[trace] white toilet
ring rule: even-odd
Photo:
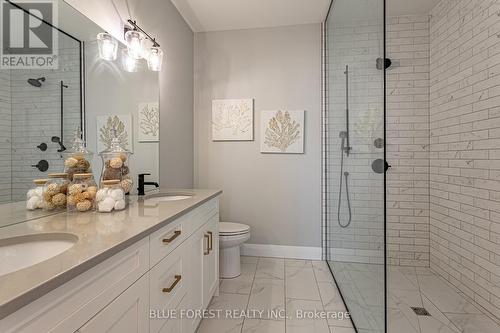
[[[250,227],[247,225],[238,223],[220,222],[219,225],[219,239],[220,255],[219,259],[220,271],[220,278],[235,278],[241,274],[240,251],[240,245],[250,239]]]

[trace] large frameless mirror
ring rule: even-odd
[[[98,38],[105,30],[62,0],[53,1],[55,15],[44,15],[44,10],[34,11],[27,3],[2,0],[3,9],[12,11],[12,22],[29,22],[51,32],[54,40],[54,59],[58,59],[56,66],[14,68],[0,67],[0,203],[0,227],[59,212],[48,212],[41,209],[26,210],[26,194],[34,185],[33,180],[47,178],[48,174],[64,171],[64,151],[71,148],[75,133],[80,129],[90,151],[94,153],[92,163],[95,178],[100,179],[102,163],[98,153],[108,147],[110,135],[119,134],[125,147],[133,153],[129,166],[131,175],[135,181],[138,173],[150,173],[152,179],[159,180],[159,91],[158,72],[150,70],[144,59],[130,63],[124,55],[127,51],[125,45],[113,38],[111,44],[116,46],[117,59],[106,59],[98,49],[104,45]]]

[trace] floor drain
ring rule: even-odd
[[[430,316],[430,314],[425,308],[419,307],[411,307],[412,310],[419,316]]]

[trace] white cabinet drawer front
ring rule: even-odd
[[[98,332],[117,333],[143,333],[149,331],[149,278],[147,273],[125,291],[117,298],[76,332],[79,333],[94,333]]]
[[[152,311],[168,311],[176,308],[187,293],[189,284],[188,263],[188,258],[186,254],[185,245],[181,245],[154,267],[150,270],[150,307]],[[159,319],[151,320],[151,332],[158,332],[161,327],[165,325],[165,320]]]
[[[143,275],[148,269],[149,246],[147,238],[140,241],[59,287],[0,321],[0,332],[4,333],[11,332],[19,333],[48,332],[59,332],[63,333],[72,332],[77,330]]]
[[[193,232],[198,229],[210,220],[210,219],[214,214],[218,213],[219,203],[219,198],[214,198],[204,204],[193,211],[191,218],[193,228]]]
[[[189,327],[187,319],[182,317],[182,313],[189,309],[189,297],[187,294],[181,301],[179,305],[175,309],[175,317],[173,318],[164,320],[163,325],[159,331],[155,331],[151,330],[151,333],[192,333],[195,331],[190,331],[190,327]]]
[[[188,215],[181,217],[163,228],[150,235],[150,267],[152,267],[174,250],[178,246],[189,236],[189,229],[190,231]]]

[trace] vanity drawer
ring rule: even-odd
[[[185,243],[177,248],[150,270],[150,310],[164,312],[176,309],[182,300],[187,295],[189,282],[188,265],[188,249]],[[150,323],[150,332],[158,332],[170,319],[152,319]]]
[[[97,314],[100,310],[104,308],[143,275],[148,269],[148,259],[149,253],[148,238],[142,240],[85,272],[0,321],[0,332],[7,333],[58,332],[63,333],[74,332]]]
[[[214,198],[195,209],[192,213],[190,218],[191,222],[192,229],[192,233],[197,230],[212,218],[216,214],[218,213],[219,205],[219,198]]]
[[[185,215],[150,235],[150,267],[152,267],[174,250],[178,246],[188,237],[190,232],[189,221],[189,216]]]

